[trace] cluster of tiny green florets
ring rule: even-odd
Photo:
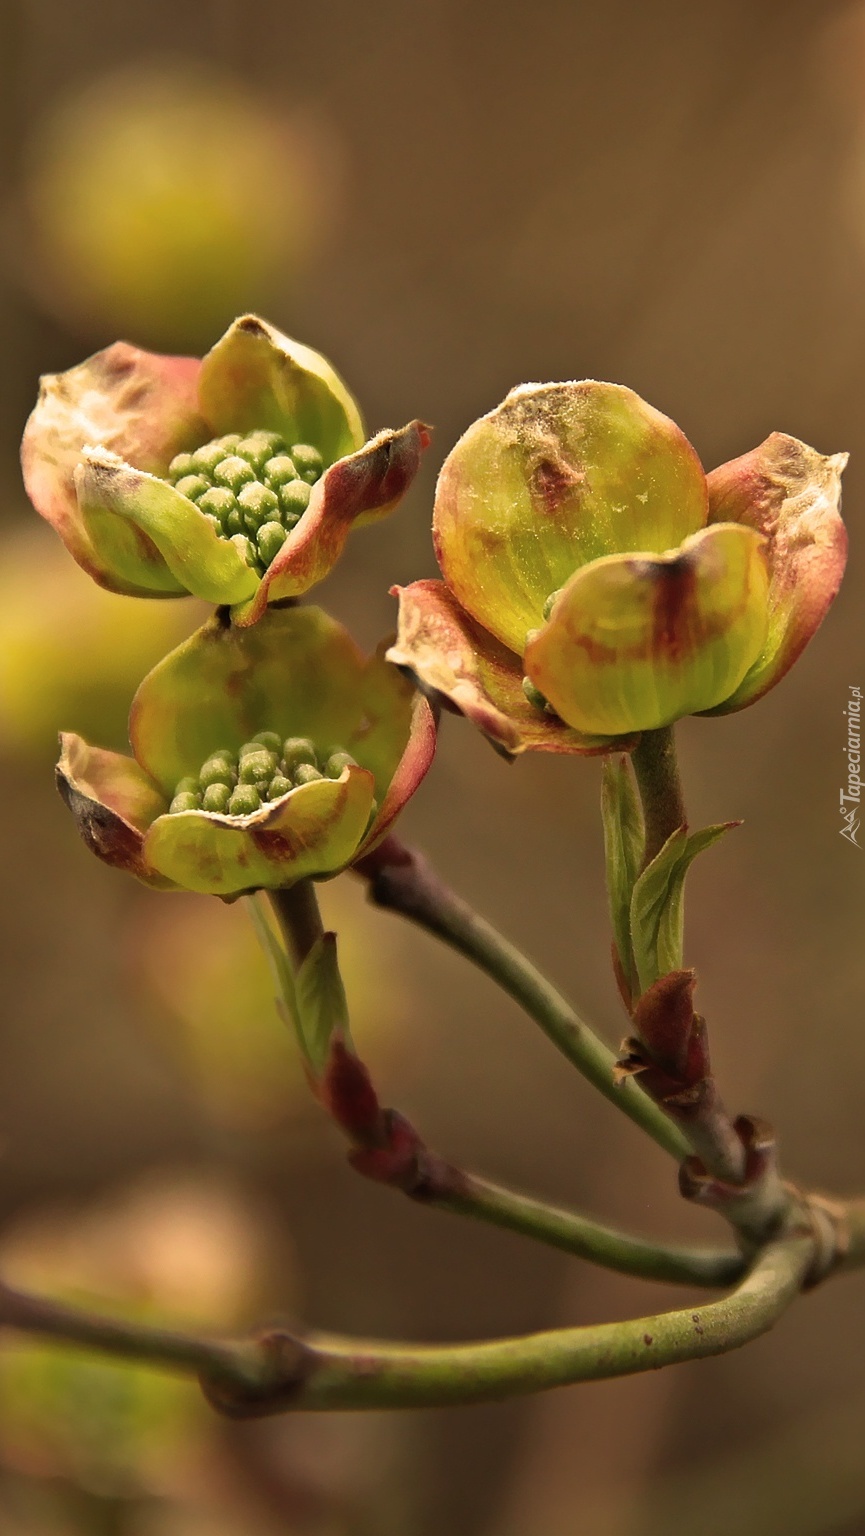
[[[203,764],[198,774],[185,777],[179,781],[169,808],[171,813],[199,810],[230,816],[247,816],[299,786],[323,779],[338,779],[346,767],[355,766],[355,759],[346,751],[335,747],[320,752],[308,738],[292,737],[283,741],[277,733],[264,730],[236,751],[220,750],[211,754]]]
[[[249,565],[261,574],[271,563],[310,502],[311,487],[322,475],[324,461],[316,448],[307,444],[287,445],[285,440],[274,432],[258,431],[246,435],[232,434],[217,439],[190,453],[179,453],[169,464],[168,479],[175,489],[198,507],[221,537],[233,542]]]

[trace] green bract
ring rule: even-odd
[[[386,515],[398,502],[416,472],[429,433],[418,421],[366,441],[359,410],[341,379],[319,353],[285,337],[254,315],[237,320],[203,360],[158,356],[119,342],[65,373],[43,379],[38,402],[25,431],[21,453],[25,482],[34,507],[54,526],[77,561],[103,586],[129,595],[163,597],[192,594],[212,603],[233,605],[236,623],[255,623],[269,602],[299,595],[325,576],[340,554],[352,524]]]
[[[400,629],[389,657],[474,720],[503,750],[604,751],[633,733],[666,725],[688,713],[724,712],[750,703],[780,679],[822,621],[842,577],[847,543],[838,510],[845,454],[824,457],[794,438],[775,433],[751,453],[705,475],[694,450],[676,425],[622,385],[588,382],[521,386],[465,433],[444,463],[435,493],[434,536],[444,582],[420,581],[400,591]]]
[[[75,734],[63,735],[58,783],[86,842],[106,862],[130,871],[151,885],[231,896],[250,890],[288,886],[301,878],[329,876],[372,849],[430,767],[436,733],[429,705],[397,671],[379,656],[366,660],[344,628],[318,608],[270,609],[254,628],[236,628],[217,615],[154,668],[135,694],[130,721],[131,757],[92,747]]]

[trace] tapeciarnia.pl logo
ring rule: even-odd
[[[860,687],[850,687],[847,707],[843,713],[847,723],[847,739],[843,749],[847,760],[847,777],[846,788],[841,788],[839,807],[842,824],[839,834],[859,848],[858,833],[860,825],[860,806],[862,782],[860,777],[861,759],[861,722],[862,692]]]

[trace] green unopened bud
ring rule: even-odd
[[[211,442],[197,449],[191,456],[192,472],[212,478],[215,470],[220,463],[224,461],[230,451],[221,442]]]
[[[269,782],[277,766],[276,754],[269,752],[264,748],[258,747],[255,751],[249,752],[242,756],[239,764],[238,777],[241,784],[261,784]]]
[[[291,456],[296,466],[300,479],[311,485],[320,477],[323,467],[323,459],[318,450],[312,446],[307,444],[291,445]]]
[[[273,753],[277,759],[280,755],[282,747],[281,737],[275,731],[263,730],[253,737],[250,746],[255,745]]]
[[[256,553],[255,549],[248,537],[242,533],[232,534],[230,540],[238,550],[238,551],[247,564],[254,567],[255,563]]]
[[[177,481],[175,489],[189,500],[196,501],[211,488],[209,480],[200,474],[190,474]]]
[[[234,452],[239,456],[245,459],[257,472],[261,471],[265,463],[277,453],[284,444],[277,434],[262,431],[250,434],[237,443]]]
[[[262,473],[266,484],[276,492],[283,485],[298,478],[298,471],[291,457],[286,454],[281,454],[272,458],[264,464]]]
[[[533,707],[542,712],[547,711],[547,701],[545,697],[533,683],[529,677],[525,676],[522,681],[522,689],[525,696],[528,701]]]
[[[550,593],[543,606],[543,616],[545,621],[549,619],[554,605],[562,588],[559,588]]]
[[[216,465],[212,473],[214,482],[231,490],[236,494],[246,485],[255,479],[254,471],[245,460],[236,455],[231,455],[222,459]]]
[[[169,809],[170,813],[193,811],[200,809],[200,798],[197,794],[189,793],[179,793],[174,796],[171,802]]]
[[[318,767],[308,763],[301,763],[295,770],[293,776],[296,787],[321,780],[324,776]]]
[[[236,535],[244,533],[244,524],[242,515],[235,502],[227,514],[225,522],[225,532],[228,537],[232,538]],[[225,494],[232,494],[228,492]]]
[[[228,804],[228,814],[234,816],[244,816],[252,814],[261,808],[261,796],[253,784],[239,784],[231,794]]]
[[[202,809],[207,812],[219,814],[228,814],[229,805],[232,795],[232,789],[227,783],[219,782],[213,782],[205,789],[202,799]]]
[[[168,469],[168,477],[174,484],[180,479],[195,472],[195,467],[192,453],[180,453],[171,460]]]
[[[234,764],[227,754],[215,754],[203,764],[199,777],[200,786],[205,790],[212,785],[220,784],[232,787],[236,783],[237,775]]]
[[[200,778],[194,775],[183,777],[177,784],[175,790],[175,795],[186,794],[198,794],[200,786]]]
[[[240,492],[237,499],[248,533],[253,534],[264,524],[271,521],[278,515],[279,503],[275,493],[259,483],[255,482],[245,486]]]
[[[242,439],[243,434],[237,433],[231,433],[223,436],[216,441],[216,446],[220,446],[223,451],[223,456],[234,453]]]
[[[290,792],[294,786],[291,780],[286,777],[282,774],[277,773],[271,781],[268,787],[267,796],[268,800],[275,800]]]
[[[302,515],[309,503],[311,493],[309,485],[300,479],[295,479],[282,485],[279,490],[279,502],[287,521],[291,518],[295,521]]]
[[[230,514],[237,506],[236,500],[232,492],[222,487],[212,487],[200,498],[197,504],[200,511],[206,514],[217,518],[221,526],[225,528]],[[239,528],[231,531],[243,531]]]
[[[297,768],[304,764],[316,766],[318,761],[315,747],[311,740],[304,738],[289,738],[284,741],[282,749],[282,763],[285,774],[293,776]]]
[[[346,751],[338,750],[329,755],[325,764],[324,771],[327,777],[335,780],[340,777],[345,768],[356,766],[356,760]]]
[[[269,566],[281,549],[287,535],[286,530],[280,523],[273,521],[268,521],[259,529],[256,541],[259,555],[265,566]]]

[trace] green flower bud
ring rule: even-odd
[[[58,775],[81,832],[105,861],[134,874],[151,886],[205,892],[229,898],[255,890],[280,889],[304,878],[326,878],[362,858],[371,840],[387,831],[385,821],[406,802],[431,763],[435,726],[429,706],[380,655],[366,663],[348,633],[319,609],[305,606],[270,608],[253,627],[229,624],[221,613],[152,670],[139,689],[132,710],[130,729],[134,758],[89,747],[79,736],[64,735]],[[321,775],[311,737],[331,746],[327,756],[362,739],[375,760],[375,772],[348,768],[338,782]],[[240,756],[249,771],[258,757],[273,769],[262,782],[226,784],[215,775],[238,766]],[[305,781],[299,789],[276,757],[276,730],[258,730],[263,723],[292,734],[286,748]],[[369,810],[375,793],[385,806],[370,830]],[[376,721],[376,742],[366,741],[367,717]]]
[[[285,777],[283,774],[277,773],[271,781],[268,787],[267,795],[267,799],[271,801],[281,798],[285,794],[292,790],[294,786],[291,780]]]
[[[207,520],[213,528],[215,533],[221,537],[223,534],[223,529],[219,519],[215,515],[206,513]]]
[[[231,794],[228,804],[228,814],[232,816],[244,816],[252,814],[261,808],[261,796],[253,784],[239,784]]]
[[[192,472],[211,477],[219,464],[224,461],[231,450],[227,448],[220,442],[210,442],[196,450],[191,456]]]
[[[346,751],[338,750],[333,752],[328,756],[324,766],[325,776],[332,779],[338,779],[345,768],[356,765],[356,760]]]
[[[231,509],[227,512],[225,523],[225,531],[230,540],[236,535],[244,533],[244,523],[242,515],[235,502]]]
[[[300,479],[311,485],[320,477],[323,467],[323,459],[318,450],[312,446],[307,444],[292,445],[290,450],[291,456],[296,466]]]
[[[217,784],[233,787],[237,780],[237,774],[235,766],[227,754],[215,754],[203,764],[199,777],[200,786],[205,790],[211,786]]]
[[[277,766],[276,754],[269,752],[264,748],[258,747],[255,751],[246,753],[241,759],[239,764],[238,777],[241,784],[263,784],[269,782],[273,775]]]
[[[254,567],[255,563],[256,553],[254,547],[247,536],[242,533],[238,533],[231,536],[230,542],[232,542],[248,565]]]
[[[277,759],[282,751],[282,742],[278,733],[273,731],[263,730],[254,736],[250,745],[254,744],[272,752]]]
[[[257,482],[245,486],[240,492],[237,499],[248,533],[254,533],[264,524],[273,520],[279,510],[278,500],[274,492]]]
[[[189,500],[196,501],[211,488],[209,480],[199,474],[186,475],[176,483],[175,489]]]
[[[274,456],[283,446],[283,442],[277,434],[261,431],[249,435],[237,443],[234,452],[245,460],[259,473],[266,462]]]
[[[265,566],[269,566],[281,549],[287,535],[286,529],[279,523],[274,521],[268,521],[259,529],[256,542],[260,557]]]
[[[229,813],[229,806],[232,796],[232,789],[227,783],[215,782],[208,785],[203,794],[201,807],[204,811],[224,815]]]
[[[173,484],[185,476],[195,473],[195,467],[192,454],[188,453],[179,453],[171,460],[168,470],[168,477]]]
[[[233,493],[224,487],[212,487],[200,498],[197,504],[200,511],[217,518],[222,528],[227,528],[227,520],[231,512],[237,509],[237,504]],[[228,532],[242,531],[241,527]]]
[[[200,797],[192,793],[180,793],[175,795],[171,802],[169,809],[171,813],[191,811],[197,811],[200,807]]]
[[[309,485],[298,478],[282,485],[279,490],[279,504],[287,518],[296,520],[302,515],[309,503],[311,493]]]
[[[282,765],[286,775],[293,775],[298,767],[303,764],[317,766],[317,756],[315,748],[311,740],[305,738],[293,737],[285,740],[282,749]]]
[[[318,768],[308,763],[301,763],[295,770],[293,775],[295,784],[297,786],[309,784],[321,780],[324,776]]]
[[[227,487],[236,494],[246,485],[255,480],[255,475],[250,465],[243,459],[236,455],[221,458],[213,470],[213,479],[216,484]]]
[[[189,593],[210,604],[233,609],[232,620],[242,627],[257,624],[267,606],[301,595],[322,579],[336,562],[354,525],[385,515],[396,505],[416,472],[430,435],[419,421],[365,441],[360,413],[342,381],[323,357],[249,314],[240,317],[202,359],[161,356],[125,344],[105,349],[62,375],[46,377],[22,447],[25,483],[39,510],[94,581],[109,590],[138,597],[168,597]],[[229,513],[217,505],[204,510],[220,519],[226,538],[215,538],[196,515],[197,501],[213,486],[236,493],[257,479],[275,493],[279,486],[264,483],[264,465],[281,460],[279,478],[302,483],[320,461],[347,466],[315,495],[322,508],[306,539],[268,567],[256,556],[251,565],[227,541],[246,526],[225,527]],[[300,473],[286,444],[296,436],[308,452]],[[255,524],[282,520],[275,504]],[[184,494],[175,494],[177,483],[185,481]],[[246,429],[227,432],[228,424]]]
[[[298,478],[298,471],[292,459],[286,454],[281,454],[272,458],[264,464],[262,473],[266,483],[273,491],[278,491],[281,486]]]
[[[545,621],[549,619],[555,602],[559,595],[561,588],[559,588],[550,593],[543,606],[543,617]]]

